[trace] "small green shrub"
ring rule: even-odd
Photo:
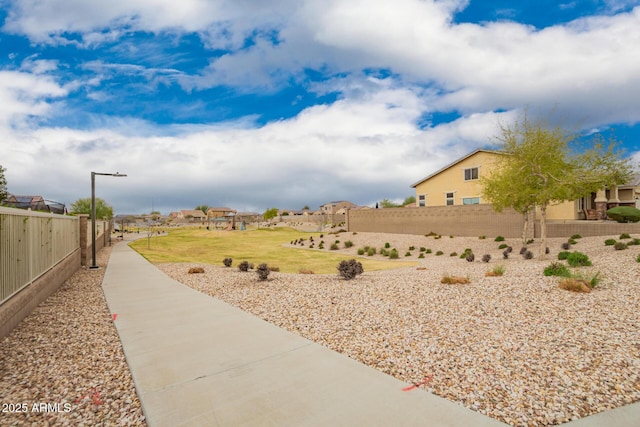
[[[606,239],[604,242],[605,245],[608,246],[614,246],[617,241],[614,239]]]
[[[631,222],[634,223],[640,221],[640,210],[629,206],[619,206],[610,209],[606,211],[607,216],[611,218],[619,223],[627,223]]]
[[[487,263],[491,260],[491,256],[490,254],[486,254],[482,256],[482,261],[486,263]]]
[[[260,281],[266,281],[271,271],[267,264],[265,263],[260,263],[256,269],[256,272]]]
[[[424,253],[419,253],[418,259],[419,258],[425,258],[424,255]]]
[[[479,239],[482,240],[486,239],[486,235],[483,235],[479,236]]]
[[[364,270],[362,264],[354,259],[349,260],[343,260],[338,264],[337,269],[341,277],[342,277],[346,280],[352,280],[358,275],[362,274]]]
[[[636,262],[640,263],[640,254],[638,254],[636,258]]]
[[[485,273],[485,276],[490,277],[503,276],[505,270],[504,266],[500,265],[498,265],[494,267],[492,271],[489,271]]]
[[[412,256],[411,252],[407,251],[404,256],[407,257]]]
[[[232,258],[225,258],[223,261],[224,266],[227,267],[231,267],[232,265]]]
[[[532,251],[528,250],[526,250],[523,254],[524,259],[531,260],[529,259],[533,259],[534,255]]]
[[[475,258],[475,255],[471,252],[467,254],[465,258],[468,262],[474,262]]]
[[[578,239],[582,237],[580,234],[574,234],[569,238],[572,239]]]
[[[570,245],[574,245],[578,242],[577,241],[573,239],[569,239],[568,242]]]
[[[544,276],[551,276],[570,277],[571,275],[570,271],[565,265],[561,263],[553,262],[548,266],[544,268]]]
[[[640,245],[640,238],[635,238],[626,243],[628,246],[635,245]]]
[[[527,240],[526,244],[530,244],[534,243],[534,239],[531,239]]]
[[[386,242],[384,246],[385,249],[389,249],[390,247],[390,243],[388,242]]]
[[[239,271],[243,272],[247,272],[249,269],[249,262],[247,261],[242,261],[238,266]]]
[[[617,250],[624,250],[628,248],[627,244],[624,242],[616,242],[615,246],[614,244],[614,249]]]
[[[336,243],[332,243],[330,247],[330,250],[338,250],[339,248],[338,244]]]
[[[503,259],[505,259],[505,260],[509,258],[510,251],[507,250],[509,249],[505,249],[503,252]]]
[[[351,248],[353,246],[353,242],[351,241],[345,241],[344,243],[344,247],[347,248]]]
[[[436,256],[440,256],[444,254],[442,251],[438,250],[435,254]]]
[[[493,240],[496,242],[501,242],[505,240],[505,238],[504,237],[499,235],[500,236],[498,236]]]
[[[450,256],[453,257],[458,256],[457,252],[454,252],[450,253]]]
[[[409,249],[409,251],[411,251],[415,250],[415,246],[410,246]]]
[[[508,247],[508,245],[503,243],[502,245],[501,243],[498,247],[498,249],[504,249]]]
[[[372,256],[376,254],[376,249],[374,248],[369,248],[367,251],[367,255],[370,256]]]
[[[426,249],[426,253],[429,254],[433,253],[432,252],[432,250],[430,249]]]
[[[426,250],[426,248],[424,247],[420,247],[419,251],[421,252],[425,252]]]
[[[563,252],[559,252],[557,257],[559,261],[560,260],[566,260],[568,257],[570,253],[571,252],[565,251],[561,251]]]
[[[570,266],[574,267],[583,266],[591,266],[592,264],[587,255],[583,253],[575,251],[568,255],[567,260]]]
[[[398,259],[399,257],[398,251],[394,248],[389,253],[389,258],[392,259]]]
[[[357,254],[359,255],[363,255],[365,254],[365,250],[364,248],[360,248],[357,250]]]
[[[564,242],[566,243],[562,243],[561,248],[566,251],[570,249],[571,245],[569,242]]]
[[[632,237],[627,233],[622,233],[619,237],[619,239],[629,239]]]
[[[387,249],[381,248],[380,250],[380,254],[384,256],[389,256],[389,251]]]

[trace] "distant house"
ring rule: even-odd
[[[195,210],[182,210],[178,212],[177,218],[182,219],[194,220],[199,221],[203,221],[207,219],[207,215],[201,210],[197,209]]]
[[[505,154],[497,151],[477,149],[448,165],[434,172],[410,186],[415,189],[416,207],[463,205],[489,203],[482,198],[482,189],[480,178],[489,174],[496,167],[497,159]],[[593,219],[605,217],[604,213],[608,208],[621,205],[636,205],[640,196],[640,176],[636,176],[631,182],[605,190],[601,190],[574,201],[569,201],[550,206],[547,210],[547,219],[554,220]]]
[[[320,206],[322,213],[332,215],[337,214],[339,210],[346,208],[348,209],[356,207],[357,205],[351,202],[347,201],[333,201],[324,204]]]
[[[66,214],[65,204],[45,200],[42,196],[20,195],[15,195],[9,194],[7,198],[2,204],[5,206],[21,209],[36,211],[50,212],[60,214]]]
[[[207,209],[207,213],[206,217],[211,218],[216,218],[229,216],[236,215],[237,211],[229,208],[227,207],[211,207]]]

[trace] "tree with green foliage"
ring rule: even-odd
[[[95,198],[96,216],[97,219],[108,220],[113,217],[113,209],[107,202],[100,198]],[[82,214],[88,214],[91,218],[91,198],[81,198],[72,203],[70,212],[75,215]]]
[[[7,182],[4,173],[6,170],[0,164],[0,206],[8,197]]]
[[[411,204],[415,205],[416,201],[416,200],[415,196],[410,196],[406,198],[405,199],[402,204],[402,206],[406,206]]]
[[[578,146],[577,135],[568,132],[560,127],[551,128],[541,121],[530,121],[525,113],[523,117],[510,126],[500,124],[500,135],[496,137],[501,146],[501,151],[504,155],[499,158],[497,166],[489,176],[481,178],[483,194],[498,210],[510,207],[520,212],[529,212],[534,205],[540,213],[541,242],[539,259],[545,259],[546,241],[546,221],[547,209],[550,205],[578,199],[609,186],[620,184],[630,180],[633,168],[629,159],[622,159],[615,140],[610,140],[606,147],[601,136],[597,136],[590,147]]]
[[[278,208],[274,208],[276,207],[268,209],[263,213],[263,219],[265,220],[269,220],[276,217],[278,214]]]
[[[209,209],[208,205],[200,205],[195,207],[195,210],[200,210],[204,213],[207,214],[208,209]]]
[[[381,208],[396,208],[401,206],[385,198],[385,199],[381,200],[379,204]]]

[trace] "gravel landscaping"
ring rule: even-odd
[[[164,264],[159,266],[163,271],[184,284],[241,308],[275,324],[409,383],[420,383],[421,388],[512,425],[521,426],[556,425],[640,400],[640,264],[635,259],[640,252],[640,245],[619,251],[603,244],[605,239],[613,236],[581,238],[570,248],[587,254],[594,266],[572,269],[590,277],[600,271],[602,282],[590,293],[577,293],[559,289],[559,277],[545,277],[542,270],[556,259],[564,239],[549,239],[548,246],[551,251],[546,261],[537,261],[537,245],[531,244],[536,259],[526,261],[519,253],[520,245],[517,238],[495,243],[492,238],[433,237],[366,233],[342,233],[337,239],[353,241],[353,247],[338,251],[355,255],[364,246],[397,248],[402,260],[413,259],[421,263],[419,267],[365,273],[350,281],[331,275],[270,273],[268,281],[258,281],[255,271],[241,272],[237,269],[238,260],[230,267],[196,264]],[[470,279],[470,284],[441,284],[444,275],[459,276]],[[506,270],[503,277],[486,277],[485,273],[500,265]],[[475,261],[470,263],[458,256],[468,247],[474,251]],[[503,260],[501,243],[512,245],[514,249],[508,260]],[[420,246],[433,250],[423,259],[417,259]],[[190,267],[203,267],[205,274],[187,274]],[[409,257],[403,256],[410,246],[416,246]],[[486,253],[492,255],[488,264],[481,260]],[[335,236],[324,236],[329,243]],[[445,254],[436,257],[438,249]]]
[[[116,330],[112,322],[101,287],[102,280],[111,248],[106,248],[98,253],[97,262],[102,268],[98,270],[81,269],[60,287],[57,292],[37,307],[11,334],[0,341],[0,394],[3,412],[0,416],[0,426],[104,426],[108,425],[127,426],[146,426],[141,408]]]
[[[640,400],[640,263],[636,262],[640,246],[618,251],[603,242],[612,236],[581,238],[570,248],[587,254],[594,265],[572,269],[589,278],[599,271],[603,280],[591,293],[569,292],[558,288],[559,277],[543,277],[543,269],[555,260],[565,239],[549,239],[550,253],[546,261],[526,260],[518,254],[520,245],[516,238],[497,243],[491,238],[433,237],[369,233],[324,235],[327,242],[352,240],[354,246],[333,251],[354,256],[363,246],[397,248],[402,260],[416,260],[418,267],[364,273],[348,281],[332,275],[271,273],[266,281],[259,281],[254,270],[240,272],[236,266],[243,260],[233,259],[233,266],[192,264],[161,264],[158,268],[186,285],[244,309],[268,321],[428,391],[515,426],[537,426],[556,425]],[[122,349],[100,286],[105,268],[94,271],[81,269],[0,343],[0,394],[3,404],[27,404],[27,412],[1,414],[0,425],[146,425]],[[470,284],[442,284],[445,275],[469,278]],[[44,404],[60,408],[60,412],[34,412],[32,406]],[[485,277],[485,273],[502,264],[505,271],[502,277]],[[110,248],[100,251],[97,264],[106,267]],[[503,260],[501,243],[514,246],[509,259]],[[470,247],[476,259],[470,263],[458,256]],[[191,267],[203,267],[204,274],[187,274]],[[432,249],[419,260],[420,247]],[[481,261],[484,254],[492,255],[488,263]],[[537,257],[537,243],[530,245]]]

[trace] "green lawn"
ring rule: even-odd
[[[341,260],[354,258],[354,256],[331,251],[312,249],[283,247],[282,245],[303,237],[307,239],[312,235],[318,246],[320,233],[305,233],[290,228],[260,229],[241,231],[220,231],[190,228],[172,229],[167,236],[156,236],[151,238],[150,249],[146,238],[132,242],[130,246],[152,263],[179,262],[190,262],[222,265],[223,259],[229,257],[233,259],[233,267],[245,260],[257,265],[264,262],[271,266],[278,266],[281,272],[297,273],[301,270],[310,270],[317,274],[337,273],[336,267]],[[380,258],[376,259],[356,257],[363,265],[365,271],[383,270],[417,265],[417,262],[390,261]],[[324,234],[325,248],[335,239],[334,235]]]

